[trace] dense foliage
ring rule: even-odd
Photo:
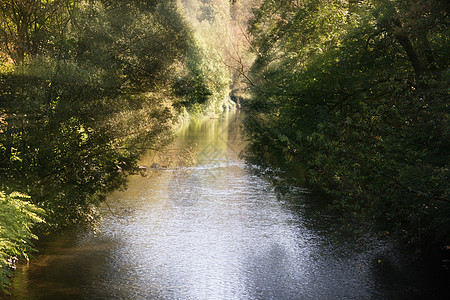
[[[90,1],[69,9],[64,33],[41,37],[47,40],[58,40],[59,47],[52,50],[48,43],[40,42],[49,47],[38,52],[26,51],[26,60],[16,64],[14,71],[1,75],[1,108],[4,113],[7,124],[1,138],[2,147],[0,159],[2,189],[25,192],[32,197],[32,201],[49,212],[47,225],[61,227],[83,219],[88,220],[93,218],[94,208],[106,193],[124,184],[124,174],[116,171],[133,165],[141,151],[142,145],[159,145],[162,134],[169,129],[175,115],[171,108],[169,96],[164,94],[159,86],[169,83],[176,64],[186,51],[188,34],[181,18],[170,4],[156,4],[142,7],[138,2],[103,3]],[[9,43],[8,49],[18,48],[15,43]],[[33,42],[38,39],[30,32]],[[29,43],[23,40],[20,45]]]
[[[253,46],[258,57],[251,71],[254,98],[250,104],[251,116],[247,121],[254,152],[267,162],[283,167],[301,162],[307,167],[309,181],[312,186],[333,195],[334,207],[366,224],[374,224],[386,234],[393,233],[408,243],[450,242],[449,154],[449,102],[448,93],[450,48],[448,26],[448,1],[368,0],[347,1],[343,0],[283,1],[266,0],[259,9],[250,28],[254,38]]]
[[[235,102],[248,94],[246,83],[250,82],[247,74],[255,55],[249,51],[250,45],[250,37],[246,29],[253,12],[260,4],[262,0],[243,0],[239,1],[219,0],[179,0],[180,5],[187,20],[193,30],[196,44],[192,44],[192,62],[190,70],[195,70],[195,78],[200,78],[206,85],[204,91],[210,94],[192,95],[199,100],[204,99],[203,95],[208,95],[206,103],[202,108],[221,112],[221,105],[225,108],[235,105],[230,101],[223,101],[232,97]],[[196,82],[182,82],[190,87],[194,87]]]

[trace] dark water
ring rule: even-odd
[[[245,145],[238,129],[240,122],[239,114],[230,113],[222,118],[193,121],[179,131],[177,142],[164,153],[148,153],[140,164],[149,166],[156,162],[163,167],[147,171],[147,177],[131,176],[128,190],[115,193],[108,198],[109,208],[103,207],[104,218],[98,234],[76,232],[57,237],[45,242],[36,260],[18,269],[13,279],[12,299],[411,299],[429,296],[438,297],[441,286],[415,268],[408,266],[391,245],[380,242],[372,242],[368,251],[351,252],[345,247],[328,243],[323,232],[327,230],[327,219],[311,220],[311,207],[307,205],[309,195],[299,188],[284,196],[277,195],[269,183],[254,175],[239,156]]]

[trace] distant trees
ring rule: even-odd
[[[450,213],[448,151],[449,147],[448,86],[449,49],[448,32],[448,3],[444,1],[373,0],[345,1],[287,1],[264,1],[251,24],[251,31],[254,37],[253,45],[257,58],[250,73],[255,84],[253,101],[250,105],[253,115],[247,123],[256,153],[277,164],[303,163],[308,167],[310,183],[334,196],[334,204],[350,215],[375,224],[385,232],[393,232],[407,243],[426,243],[431,239],[448,240],[450,232],[448,217]],[[270,153],[280,153],[284,159],[280,160]]]
[[[261,0],[250,0],[240,1],[233,4],[227,0],[182,0],[180,3],[187,21],[191,25],[195,42],[192,46],[192,50],[188,60],[191,66],[190,70],[196,72],[191,78],[197,78],[206,85],[202,94],[197,99],[203,99],[209,108],[215,107],[214,110],[221,111],[221,107],[232,105],[229,100],[230,93],[235,94],[243,89],[242,81],[248,82],[248,78],[243,77],[247,72],[254,57],[248,50],[250,43],[246,29],[253,10]],[[179,86],[194,86],[199,83],[182,80]]]

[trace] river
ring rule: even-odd
[[[306,190],[298,188],[284,195],[278,194],[266,180],[255,175],[251,167],[239,155],[246,145],[240,133],[241,117],[239,111],[214,119],[194,120],[179,130],[176,140],[164,153],[148,152],[139,163],[148,167],[146,176],[131,175],[127,190],[114,192],[107,200],[108,206],[102,207],[103,220],[100,224],[98,233],[78,231],[63,234],[43,242],[35,260],[18,268],[12,280],[11,299],[241,299],[412,299],[434,294],[436,286],[419,271],[404,262],[395,247],[385,242],[372,241],[366,250],[352,251],[346,246],[331,242],[326,235],[328,218],[311,218],[313,207],[311,197]]]

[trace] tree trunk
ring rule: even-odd
[[[402,30],[403,26],[397,16],[393,18],[393,23],[397,28],[394,27],[394,31],[395,37],[405,51],[414,69],[417,78],[420,78],[424,74],[424,70],[423,66],[411,41],[407,34]]]

